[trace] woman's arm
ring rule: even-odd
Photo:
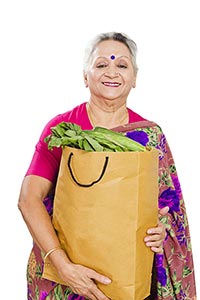
[[[58,238],[52,224],[51,219],[43,203],[43,199],[47,196],[52,187],[52,183],[48,180],[39,176],[31,175],[24,178],[21,189],[19,199],[18,206],[30,232],[34,240],[45,254],[50,250],[60,245]],[[109,300],[97,287],[93,280],[96,280],[104,284],[110,283],[110,279],[90,269],[80,265],[74,264],[71,262],[64,251],[61,249],[51,253],[48,257],[52,261],[60,276],[72,290],[75,293],[86,297],[93,300]]]
[[[44,178],[35,175],[31,175],[25,177],[23,181],[20,193],[18,205],[23,217],[30,232],[34,240],[42,250],[46,253],[52,248],[59,245],[59,242],[52,225],[51,222],[50,216],[49,216],[43,203],[43,199],[47,196],[52,187],[52,183],[48,180]]]

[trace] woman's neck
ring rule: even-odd
[[[91,100],[87,103],[87,111],[89,119],[93,127],[98,126],[109,128],[113,128],[117,126],[127,124],[129,120],[128,109],[127,111],[126,103],[120,104],[122,105],[116,104],[113,105],[113,102],[109,101],[108,103],[97,103]]]

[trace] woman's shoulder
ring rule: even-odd
[[[159,127],[161,130],[161,126],[157,123],[142,116],[129,108],[128,107],[129,117],[129,124],[126,124],[125,127],[128,128],[130,127],[131,130],[131,128],[136,129],[138,127],[144,128],[145,127]]]
[[[59,123],[62,122],[73,122],[75,123],[80,117],[80,115],[84,115],[86,111],[86,102],[85,102],[76,106],[70,110],[67,111],[63,113],[61,113],[55,116],[51,119],[49,120],[48,125],[55,126]]]
[[[63,113],[58,114],[49,120],[46,124],[44,128],[45,134],[49,134],[51,130],[51,127],[53,127],[57,125],[62,122],[70,122],[75,123],[78,125],[82,125],[83,122],[84,124],[86,117],[86,102],[76,106],[70,110]]]
[[[153,131],[153,129],[158,130],[161,134],[162,132],[162,130],[160,125],[153,121],[151,121],[146,119],[142,119],[137,121],[131,122],[130,122],[127,124],[113,128],[114,131],[127,132],[139,129],[151,128]]]

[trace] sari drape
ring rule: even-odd
[[[155,123],[147,121],[141,121],[114,128],[113,130],[121,132],[144,145],[154,147],[160,151],[159,162],[159,170],[158,179],[159,191],[158,208],[169,206],[169,213],[160,219],[166,225],[166,238],[164,242],[164,249],[163,254],[155,254],[155,261],[153,275],[151,296],[147,299],[170,300],[196,300],[196,294],[195,279],[191,241],[189,227],[185,204],[174,160],[166,138],[159,125]],[[29,257],[27,272],[28,300],[52,300],[56,299],[69,300],[84,300],[83,296],[77,295],[72,292],[69,287],[57,284],[48,280],[42,278],[43,263],[44,255],[35,243]],[[43,200],[49,214],[52,215],[53,207],[53,195]]]

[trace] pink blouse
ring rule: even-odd
[[[86,105],[86,101],[71,110],[62,114],[56,116],[48,122],[44,128],[39,140],[36,145],[34,154],[32,160],[28,169],[25,175],[36,175],[47,179],[54,183],[55,183],[57,178],[62,152],[62,148],[55,148],[52,150],[48,150],[48,146],[46,142],[44,142],[44,138],[51,133],[51,127],[55,126],[61,122],[71,122],[76,124],[80,126],[84,130],[88,130],[92,129],[92,125],[90,122],[87,112]],[[139,115],[128,108],[129,119],[129,123],[145,120],[144,118]]]

